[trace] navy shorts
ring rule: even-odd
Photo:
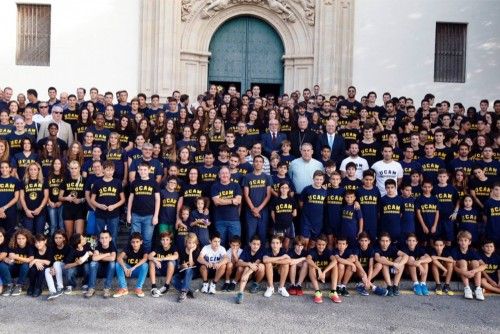
[[[441,237],[446,241],[454,241],[456,237],[455,230],[455,226],[454,222],[448,219],[444,220],[439,222],[439,223],[441,227]]]
[[[288,228],[282,229],[277,228],[273,229],[273,234],[276,235],[291,239],[295,238],[295,229],[293,224],[291,224]]]
[[[305,238],[315,240],[318,238],[321,233],[322,228],[321,224],[318,225],[317,223],[311,222],[309,218],[304,214],[301,217],[301,235]]]

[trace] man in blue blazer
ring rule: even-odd
[[[321,149],[326,146],[330,147],[331,151],[331,160],[336,163],[337,168],[339,167],[345,155],[345,145],[343,137],[339,134],[336,131],[337,124],[335,120],[331,119],[326,121],[326,133],[321,134],[318,138],[315,153],[318,158],[321,153]]]
[[[282,142],[287,138],[285,134],[279,132],[279,124],[278,120],[269,120],[269,132],[262,134],[261,138],[263,147],[263,153],[268,157],[270,157],[271,153],[275,151],[280,151]]]

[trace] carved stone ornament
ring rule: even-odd
[[[271,10],[276,13],[285,21],[294,23],[296,20],[296,16],[292,11],[289,2],[292,1],[299,5],[304,14],[305,19],[309,25],[314,25],[315,17],[314,4],[314,0],[208,0],[202,9],[201,14],[201,18],[209,18],[213,16],[218,12],[227,8],[232,4],[249,4],[262,5],[267,6]],[[184,12],[184,2],[189,2],[189,9],[185,11],[187,14],[183,16],[183,21],[185,21],[191,10],[190,5],[191,0],[183,0],[183,14]]]
[[[186,21],[191,12],[192,8],[192,0],[182,0],[181,5],[181,19],[182,21]]]

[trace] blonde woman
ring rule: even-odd
[[[125,186],[127,184],[128,172],[128,157],[126,151],[121,147],[120,140],[120,135],[115,132],[111,132],[108,138],[108,141],[106,155],[106,160],[114,162],[114,173],[113,177],[120,180],[122,182],[122,186]]]
[[[46,223],[46,207],[49,196],[49,192],[48,188],[44,182],[41,167],[38,163],[33,162],[28,165],[28,167],[23,179],[23,185],[20,191],[20,198],[21,206],[25,214],[23,221],[23,226],[28,230],[34,234],[44,234],[44,231]]]
[[[2,139],[0,139],[0,161],[9,161],[10,150],[8,144],[6,140]]]
[[[69,162],[69,169],[70,175],[62,182],[59,194],[59,199],[63,204],[63,218],[66,232],[68,239],[75,233],[82,234],[84,231],[84,226],[86,214],[85,199],[85,192],[84,187],[85,181],[81,174],[81,168],[80,163],[74,160]]]

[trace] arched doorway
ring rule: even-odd
[[[258,84],[261,88],[261,96],[267,93],[280,94],[283,89],[283,62],[284,48],[282,40],[274,28],[264,21],[250,16],[240,16],[227,21],[219,27],[211,39],[209,49],[211,53],[208,71],[208,81],[226,87],[234,83],[240,92],[244,93],[246,89],[250,89],[253,85]]]

